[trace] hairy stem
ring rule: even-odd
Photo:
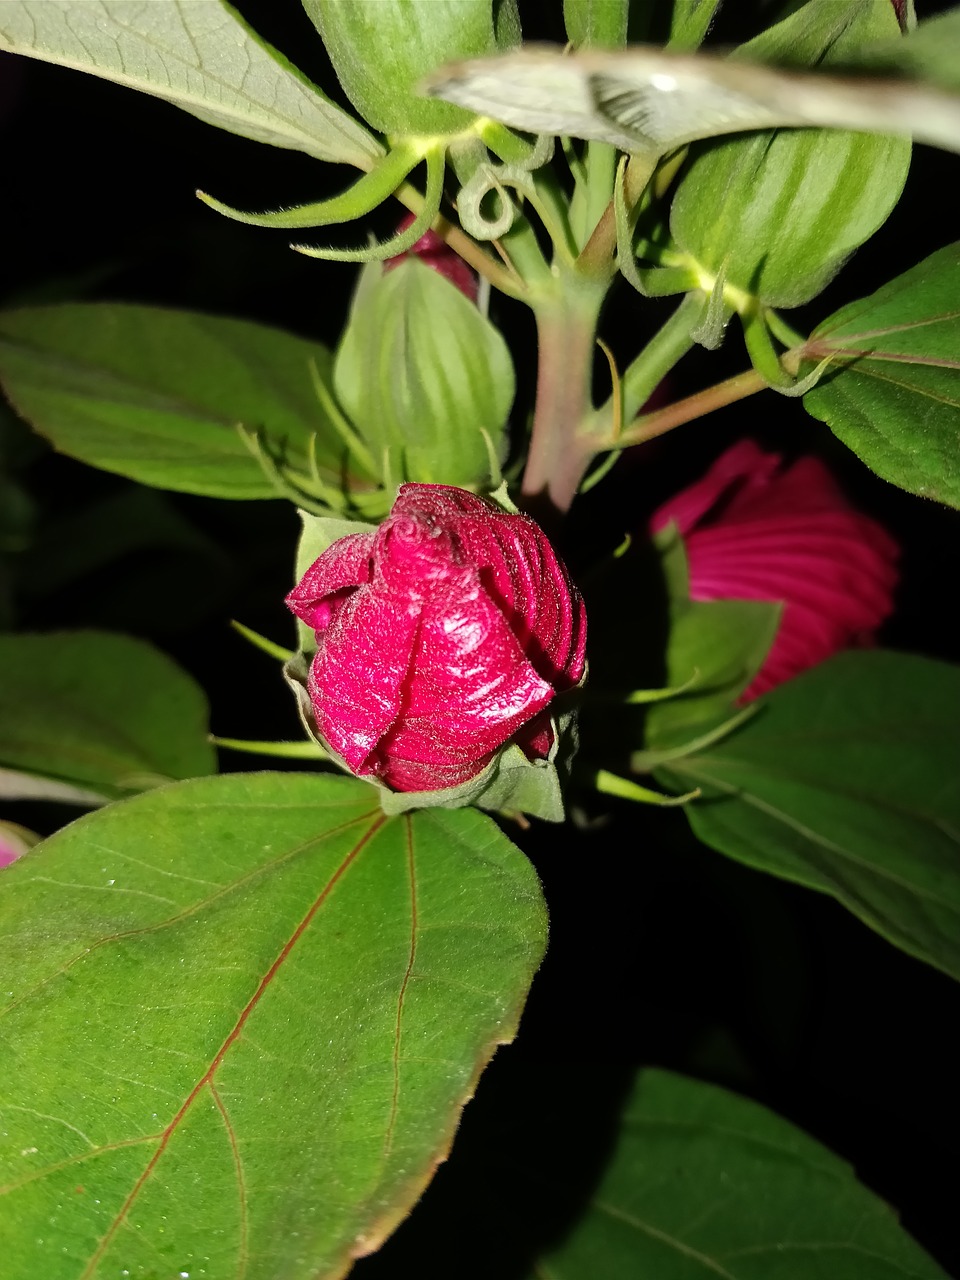
[[[574,273],[564,273],[558,288],[542,295],[533,305],[538,331],[538,380],[532,435],[521,491],[528,505],[543,520],[568,510],[595,449],[593,441],[581,431],[592,412],[591,386],[597,319],[605,288]]]

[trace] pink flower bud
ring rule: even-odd
[[[702,479],[672,498],[656,512],[650,524],[654,533],[674,521],[684,539],[689,564],[690,596],[695,600],[737,599],[782,602],[785,606],[774,643],[762,667],[741,698],[745,703],[845,648],[872,644],[877,629],[890,612],[897,580],[898,546],[881,526],[849,505],[824,464],[807,456],[784,468],[782,456],[766,453],[746,439],[727,450]]]
[[[293,612],[315,630],[318,648],[310,670],[308,687],[320,736],[356,775],[376,778],[399,792],[453,787],[477,775],[510,739],[516,739],[530,758],[547,755],[553,734],[543,713],[557,693],[577,685],[584,672],[586,624],[583,602],[538,524],[526,516],[507,513],[467,491],[443,485],[404,484],[388,518],[375,531],[344,537],[321,554],[286,601]]]
[[[390,270],[412,255],[449,281],[472,302],[476,302],[478,294],[478,283],[476,273],[433,230],[428,230],[409,250],[385,261],[384,268]],[[402,232],[414,222],[414,216],[410,213],[398,224],[397,231]]]

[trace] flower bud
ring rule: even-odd
[[[334,364],[334,386],[339,404],[345,410],[385,485],[391,488],[399,481],[442,482],[470,488],[485,487],[507,451],[506,428],[514,393],[514,373],[510,353],[500,332],[446,275],[428,267],[419,253],[386,270],[380,263],[370,263],[362,273]]]
[[[294,614],[315,631],[317,644],[307,684],[319,736],[355,775],[376,779],[397,792],[432,791],[458,786],[478,775],[504,746],[514,740],[531,759],[548,755],[554,735],[545,713],[557,693],[575,687],[584,675],[586,623],[582,600],[543,532],[531,518],[506,512],[470,493],[447,485],[403,484],[389,516],[376,530],[340,538],[313,563],[286,601]]]
[[[740,700],[749,701],[843,649],[872,644],[877,629],[891,611],[899,547],[880,525],[850,506],[825,466],[815,457],[805,457],[785,467],[781,455],[767,453],[746,439],[726,451],[701,480],[676,495],[656,512],[650,524],[654,533],[673,522],[684,539],[688,562],[690,598],[697,601],[731,599],[782,602],[784,607],[777,635],[764,663]]]

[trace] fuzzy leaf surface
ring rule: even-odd
[[[96,3],[77,3],[73,0],[5,0],[0,7],[0,49],[93,74],[173,103],[209,124],[260,142],[304,152],[320,160],[352,164],[366,169],[383,150],[379,143],[356,121],[328,99],[277,51],[260,38],[225,0],[100,0]]]
[[[460,1111],[496,1045],[511,1039],[546,937],[544,907],[533,869],[490,819],[466,809],[385,819],[365,783],[325,774],[235,774],[176,784],[99,811],[71,825],[6,870],[0,882],[3,1071],[0,1075],[0,1232],[5,1280],[202,1276],[207,1280],[302,1280],[343,1276],[355,1258],[375,1249],[405,1215],[449,1148]]]
[[[0,636],[0,794],[98,804],[170,781],[216,773],[216,753],[207,739],[208,708],[202,689],[169,658],[142,640],[104,632],[80,631]]]
[[[62,452],[95,466],[156,487],[217,497],[243,499],[277,497],[276,491],[236,428],[261,432],[271,452],[286,464],[305,472],[313,436],[318,467],[332,485],[339,487],[342,443],[313,390],[312,373],[328,383],[332,357],[324,346],[258,323],[174,310],[122,304],[84,303],[22,308],[0,314],[0,382],[15,409]]]
[[[758,713],[721,741],[673,763],[663,773],[681,792],[700,785],[704,797],[684,809],[694,830],[705,843],[750,866],[829,894],[881,935],[914,956],[960,979],[960,782],[955,764],[960,754],[960,669],[939,661],[877,650],[843,653],[777,688],[766,697]]]
[[[719,1088],[661,1070],[642,1071],[625,1106],[615,1152],[585,1213],[560,1246],[539,1260],[529,1280],[547,1276],[562,1280],[634,1280],[641,1275],[671,1280],[805,1280],[818,1273],[836,1280],[946,1280],[945,1273],[905,1234],[888,1206],[856,1181],[851,1167],[797,1128],[761,1106]]]
[[[803,350],[805,374],[828,356],[836,358],[817,385],[804,396],[804,405],[813,416],[821,420],[879,476],[913,493],[960,508],[960,242],[944,247],[870,296],[845,307],[817,327]]]

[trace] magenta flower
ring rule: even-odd
[[[476,302],[478,294],[478,284],[477,275],[459,255],[434,231],[429,230],[405,252],[385,261],[384,268],[389,271],[411,256],[415,257],[449,281],[472,302]],[[410,213],[398,224],[397,231],[402,233],[414,220],[414,216]]]
[[[374,531],[341,538],[317,559],[286,601],[293,612],[315,630],[318,648],[309,673],[308,688],[320,736],[356,775],[376,778],[397,791],[437,790],[458,785],[477,775],[512,738],[533,758],[546,756],[554,738],[545,712],[555,695],[578,684],[584,672],[586,625],[582,600],[538,524],[526,516],[507,513],[469,492],[443,485],[404,484],[388,518]]]
[[[746,439],[727,450],[701,480],[676,495],[656,512],[650,524],[654,533],[674,521],[684,539],[689,565],[690,595],[693,600],[739,599],[781,602],[785,605],[775,641],[761,668],[740,699],[751,700],[845,648],[870,645],[880,624],[890,613],[897,580],[898,546],[881,526],[849,505],[824,464],[807,456],[785,467],[781,455],[766,453]]]

